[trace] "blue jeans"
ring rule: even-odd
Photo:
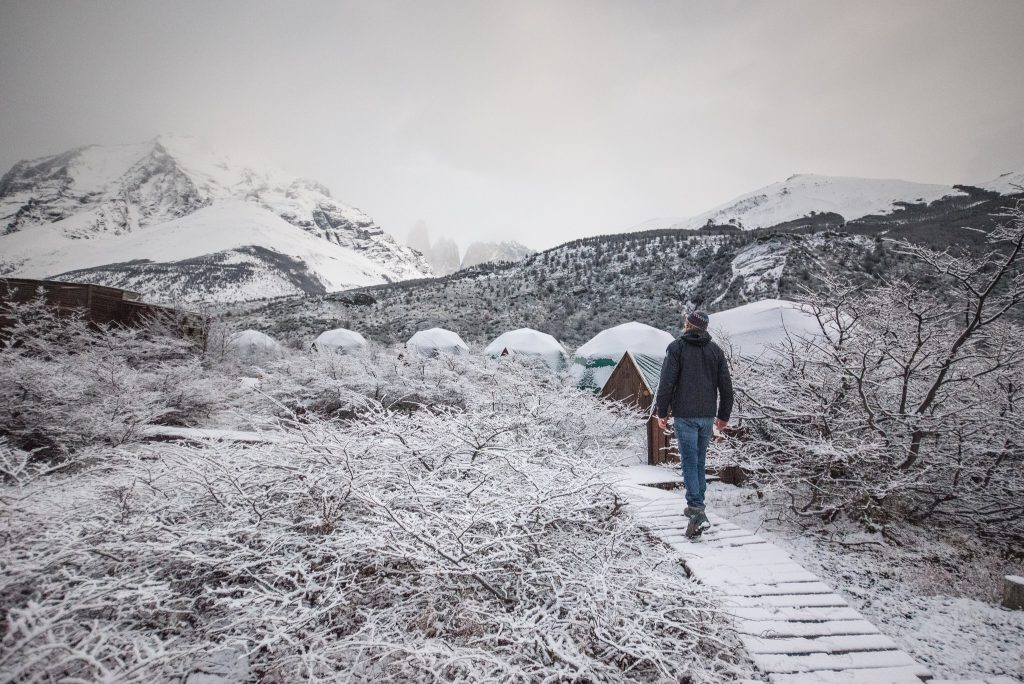
[[[713,430],[713,417],[683,418],[677,416],[674,420],[674,426],[680,457],[682,474],[684,481],[686,501],[689,507],[705,507],[706,477],[705,473],[706,455]]]

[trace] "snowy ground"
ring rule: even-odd
[[[779,545],[807,569],[834,587],[846,600],[920,662],[926,665],[936,678],[960,678],[1003,675],[1024,678],[1024,611],[1012,611],[999,607],[1002,576],[1020,569],[1017,565],[986,562],[974,539],[963,537],[935,540],[916,528],[897,535],[899,546],[884,538],[836,528],[830,536],[801,528],[772,514],[756,496],[754,490],[716,483],[709,483],[708,508]]]

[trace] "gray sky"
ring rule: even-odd
[[[342,200],[362,208],[400,238],[418,220],[460,242],[511,237],[538,249],[584,235],[619,231],[653,217],[693,215],[747,191],[798,172],[895,178],[940,183],[983,181],[1024,164],[1024,0],[691,2],[513,1],[227,2],[123,2],[0,0],[0,166],[89,143],[136,142],[163,132],[197,135],[228,151],[247,150],[292,173],[322,180]]]

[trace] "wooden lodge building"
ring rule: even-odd
[[[626,351],[615,367],[598,395],[603,398],[636,406],[638,410],[651,414],[647,422],[648,452],[648,464],[655,465],[665,462],[678,462],[679,458],[678,452],[673,445],[671,431],[664,431],[659,428],[652,409],[660,378],[662,359],[658,357]]]
[[[166,322],[183,337],[193,340],[205,348],[209,322],[207,316],[143,302],[139,293],[121,289],[92,284],[16,278],[0,278],[0,301],[28,302],[40,297],[60,315],[81,312],[90,323],[97,326],[119,324],[128,327],[141,327],[155,320]],[[0,311],[0,336],[5,325],[4,317]]]

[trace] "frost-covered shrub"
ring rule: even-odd
[[[1016,211],[989,236],[991,251],[982,257],[939,253],[917,246],[897,243],[897,248],[915,259],[948,289],[940,293],[901,279],[866,288],[833,279],[822,290],[803,299],[820,323],[816,336],[792,337],[769,357],[752,364],[736,363],[736,385],[756,438],[745,443],[738,455],[763,484],[782,493],[797,514],[830,520],[843,513],[876,525],[890,520],[939,521],[970,529],[1019,547],[1024,536],[1024,347],[1020,344],[1022,329],[1009,315],[1024,304],[1024,212]]]
[[[0,436],[6,436],[10,444],[51,460],[65,460],[78,449],[98,443],[121,444],[136,439],[142,426],[156,422],[186,424],[208,413],[221,397],[210,392],[211,384],[201,371],[197,350],[188,342],[161,329],[158,322],[142,330],[113,327],[102,329],[91,326],[80,316],[67,312],[58,317],[51,306],[40,299],[23,304],[0,298],[0,314],[6,321],[0,341]]]
[[[626,453],[637,453],[638,418],[511,360],[433,358],[407,366],[390,350],[372,357],[300,358],[273,368],[261,379],[261,391],[244,398],[246,413],[281,418],[286,393],[316,381],[311,397],[332,390],[360,410],[325,419],[309,411],[302,420],[286,419],[272,444],[147,444],[105,449],[102,467],[59,479],[4,487],[6,566],[0,589],[6,627],[0,640],[0,671],[10,678],[138,681],[180,680],[195,672],[223,672],[229,680],[294,681],[725,681],[750,673],[732,654],[740,650],[707,590],[689,581],[675,557],[643,535],[611,486],[609,469]],[[415,411],[391,410],[391,398],[412,391],[422,400]]]

